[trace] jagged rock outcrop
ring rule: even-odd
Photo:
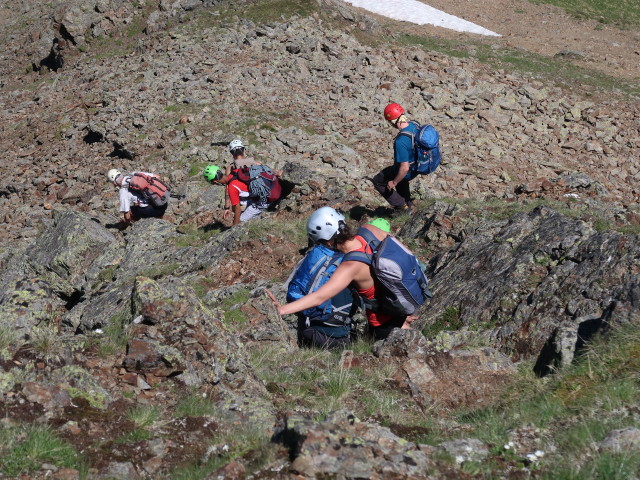
[[[455,317],[456,324],[473,329],[491,329],[490,344],[519,359],[538,355],[547,341],[561,328],[570,328],[579,333],[574,344],[576,348],[607,324],[623,322],[638,314],[639,305],[637,292],[640,280],[635,267],[638,250],[637,237],[613,232],[597,232],[588,224],[545,207],[538,207],[528,213],[517,214],[505,222],[477,222],[462,235],[453,233],[449,238],[460,238],[451,249],[433,258],[430,265],[434,296],[418,325],[432,324],[442,320],[444,314]],[[553,349],[546,349],[538,369],[541,373],[558,359],[550,353]],[[442,213],[424,214],[426,231],[437,224],[432,220]],[[454,215],[445,215],[451,225],[456,223]],[[412,232],[416,231],[414,218]]]

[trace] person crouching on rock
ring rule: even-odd
[[[233,170],[228,174],[224,174],[217,165],[209,165],[204,169],[203,174],[205,180],[214,185],[225,185],[231,209],[227,209],[226,201],[223,218],[227,219],[228,212],[233,211],[233,225],[256,218],[274,204],[280,197],[282,190],[276,173],[266,166],[257,164],[250,167],[244,167]],[[246,208],[241,213],[241,206],[246,204]]]
[[[330,278],[340,264],[344,255],[332,247],[333,238],[339,233],[340,224],[344,222],[344,216],[331,207],[324,207],[317,210],[310,216],[306,227],[309,239],[315,244],[296,268],[290,277],[287,288],[287,302],[293,302],[322,287]],[[326,302],[298,313],[298,321],[297,325],[299,345],[330,349],[346,347],[350,342],[353,316],[356,312],[359,304],[354,297],[355,292],[349,287],[342,290]]]
[[[322,304],[332,298],[347,287],[352,286],[360,296],[367,300],[376,299],[376,290],[380,288],[378,282],[373,278],[371,266],[356,260],[349,260],[344,258],[327,283],[315,291],[306,295],[298,300],[283,306],[279,306],[275,298],[271,296],[281,315],[297,313]],[[410,323],[416,318],[403,315],[392,315],[367,309],[366,314],[369,326],[369,331],[376,340],[386,338],[394,328],[410,328]],[[362,252],[366,254],[373,254],[372,249],[363,237],[353,233],[345,221],[341,221],[337,232],[328,243],[330,247],[346,254],[350,252]],[[384,240],[389,234],[375,226],[368,223],[360,227],[368,230],[380,241]],[[316,228],[323,229],[322,225],[317,225]]]
[[[119,211],[123,213],[123,227],[125,228],[134,222],[142,218],[158,218],[162,219],[167,209],[170,192],[165,184],[161,181],[159,176],[151,173],[143,172],[133,172],[132,174],[126,175],[117,169],[110,169],[107,174],[108,179],[115,185],[119,187],[119,200],[120,202]],[[153,188],[146,191],[153,191],[153,196],[146,195],[141,191],[136,189],[136,185],[143,185],[148,186],[151,184]]]
[[[248,187],[230,174],[225,174],[218,166],[210,165],[204,169],[203,174],[206,181],[214,185],[223,185],[226,187],[225,198],[225,209],[223,215],[224,220],[228,217],[229,212],[233,212],[233,218],[232,225],[236,225],[242,221],[242,206],[245,206],[249,197]]]

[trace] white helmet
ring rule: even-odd
[[[314,212],[310,217],[307,223],[307,232],[309,236],[313,241],[324,240],[329,240],[334,237],[334,235],[340,231],[341,223],[344,225],[345,221],[345,217],[334,209],[330,207],[321,207]]]
[[[121,175],[122,175],[122,172],[117,169],[110,169],[107,174],[108,179],[112,182],[115,182],[116,178]]]
[[[239,139],[235,139],[231,141],[229,145],[229,151],[232,152],[235,150],[242,148],[243,149],[245,148],[241,140]]]

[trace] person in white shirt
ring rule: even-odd
[[[131,175],[126,175],[116,169],[110,169],[107,176],[112,183],[120,188],[119,193],[120,204],[119,211],[123,213],[125,227],[142,218],[162,218],[166,211],[167,205],[157,208],[149,204],[141,194],[128,188]],[[157,175],[145,172],[139,172],[153,177],[157,177]]]

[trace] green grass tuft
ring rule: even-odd
[[[26,474],[39,470],[43,463],[49,463],[61,467],[81,469],[82,459],[73,446],[61,440],[47,426],[35,426],[26,429],[26,431],[21,428],[0,428],[0,437],[4,440],[0,450],[0,466],[4,474],[10,477]]]
[[[180,401],[176,407],[176,414],[180,417],[197,417],[213,415],[216,411],[214,403],[208,398],[197,393],[193,393]]]

